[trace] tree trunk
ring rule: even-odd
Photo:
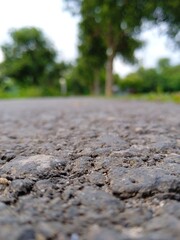
[[[99,95],[100,93],[100,84],[99,75],[99,71],[97,70],[95,70],[94,75],[93,90],[93,94],[95,95]]]
[[[105,95],[109,97],[112,96],[113,79],[113,66],[114,54],[112,53],[108,55],[106,67],[106,76],[105,91]]]

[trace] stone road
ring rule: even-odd
[[[68,98],[66,99],[52,99],[0,101],[0,240],[128,240],[132,239],[145,240],[178,240],[180,235],[180,106],[172,103],[155,103],[83,98]]]

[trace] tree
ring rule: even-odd
[[[179,24],[180,22],[178,10],[180,7],[180,2],[176,0],[169,1],[159,0],[146,1],[146,0],[108,0],[93,0],[89,1],[81,0],[65,0],[69,5],[71,9],[77,9],[71,5],[74,4],[78,7],[81,18],[80,31],[84,32],[84,36],[88,35],[90,39],[101,38],[100,42],[103,42],[105,47],[106,57],[106,95],[110,96],[112,94],[113,74],[113,60],[118,55],[128,62],[134,62],[134,51],[138,48],[142,46],[142,43],[137,38],[141,30],[142,23],[146,20],[150,21],[155,24],[158,24],[163,22],[167,23],[167,31],[170,36],[174,36],[177,39],[179,28]],[[87,37],[83,38],[85,46]],[[92,30],[93,31],[89,32],[90,25]],[[93,56],[96,58],[98,53]],[[93,40],[89,42],[93,43]]]
[[[171,66],[170,61],[168,58],[163,58],[158,61],[156,68],[152,68],[146,69],[142,67],[141,67],[135,72],[128,75],[121,81],[120,82],[121,89],[125,91],[136,93],[160,92],[176,92],[180,91],[180,65]]]
[[[27,86],[28,85],[33,85],[42,86],[48,84],[50,80],[50,76],[52,76],[54,71],[57,67],[55,62],[56,58],[56,52],[52,45],[42,32],[41,30],[31,27],[33,28],[24,28],[17,30],[12,30],[10,33],[11,41],[1,46],[4,56],[4,60],[1,65],[1,69],[4,77],[8,77],[12,78],[16,80],[18,84]]]
[[[122,6],[118,1],[99,1],[94,0],[90,1],[75,1],[80,4],[80,11],[82,18],[80,25],[80,36],[84,36],[81,39],[81,44],[88,46],[86,39],[88,38],[90,43],[90,49],[94,42],[96,47],[94,54],[89,55],[89,57],[95,59],[96,65],[97,67],[97,63],[100,59],[104,61],[106,60],[106,85],[105,89],[106,95],[110,96],[112,94],[113,76],[113,61],[115,57],[118,53],[127,61],[134,62],[134,58],[133,54],[134,50],[141,46],[141,42],[134,37],[130,34],[132,30],[130,26],[133,21],[129,21],[129,26],[127,26],[127,22],[124,18],[131,15],[126,13],[126,7],[130,6],[132,12],[132,5],[131,3],[126,6]],[[98,47],[98,43],[100,43],[100,46],[103,46],[103,51],[99,55]],[[100,64],[101,66],[104,64]],[[137,20],[138,18],[134,19]]]
[[[167,83],[168,81],[167,88],[165,90],[169,92],[174,92],[172,91],[180,92],[180,65],[175,65],[177,66],[172,66],[167,69],[163,72],[163,75],[168,79]]]
[[[157,71],[159,75],[159,86],[161,91],[171,92],[174,91],[180,91],[180,65],[173,66],[170,64],[170,60],[167,58],[163,58],[159,60],[157,64]]]
[[[103,42],[101,38],[94,36],[93,38],[89,37],[91,35],[86,33],[91,31],[91,27],[90,25],[88,30],[85,23],[84,25],[82,22],[80,29],[84,29],[80,32],[80,39],[79,50],[80,54],[78,62],[81,62],[81,67],[83,67],[86,74],[90,78],[91,86],[91,92],[95,95],[99,95],[101,91],[100,75],[101,75],[102,70],[104,67],[106,60],[105,47]]]

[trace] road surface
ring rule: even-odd
[[[178,240],[180,235],[180,113],[180,106],[172,103],[158,103],[82,98],[68,98],[66,99],[44,99],[0,101],[0,240],[116,240],[128,240],[132,239],[145,240]]]

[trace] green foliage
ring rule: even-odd
[[[12,87],[9,91],[4,91],[1,87],[0,90],[0,98],[22,98],[37,97],[41,97],[43,96],[42,91],[42,89],[41,88],[36,86],[24,87],[19,86],[15,85],[13,89]]]
[[[63,76],[64,73],[69,65],[63,62],[57,63],[56,56],[57,58],[56,50],[50,42],[46,37],[41,30],[31,27],[33,28],[24,28],[17,30],[12,30],[10,33],[11,40],[1,46],[4,56],[4,61],[0,65],[0,84],[1,90],[8,91],[12,93],[16,90],[13,89],[24,89],[27,93],[31,92],[25,90],[29,88],[36,89],[42,89],[37,91],[41,95],[60,95],[59,82],[59,78]],[[13,86],[7,86],[7,79],[13,79]],[[16,95],[22,95],[19,91]]]
[[[70,67],[64,76],[67,81],[68,89],[68,94],[73,95],[96,95],[94,83],[95,85],[94,76],[94,72],[90,70],[90,66],[86,65],[87,64],[82,61],[82,57],[78,59],[75,65]],[[104,92],[105,80],[105,70],[106,69],[102,68],[98,70],[98,85],[99,89],[98,94],[103,96]],[[114,84],[119,87],[120,79],[120,78],[118,74],[114,74],[113,76],[114,80]]]
[[[165,92],[176,92],[180,91],[180,65],[175,66],[171,66],[170,63],[169,59],[160,59],[158,63],[156,68],[152,69],[145,69],[141,67],[135,73],[131,73],[120,82],[121,89],[128,92],[139,93],[160,92],[158,93]]]
[[[89,72],[81,65],[81,62],[78,63],[80,64],[77,64],[71,68],[66,76],[67,83],[68,93],[72,95],[79,95],[83,94],[85,95],[90,93],[90,88],[89,83],[92,79],[91,80],[91,75],[88,75]]]
[[[119,97],[127,100],[140,100],[147,101],[164,102],[171,102],[180,103],[180,93],[178,92],[176,93],[150,93],[142,94],[144,93],[138,94],[133,94],[121,96]]]
[[[48,79],[49,75],[53,69],[55,61],[56,56],[56,52],[52,46],[46,38],[41,31],[35,28],[23,28],[19,30],[12,30],[10,33],[11,41],[5,44],[1,47],[4,55],[4,61],[1,65],[4,76],[7,76],[16,79],[19,84],[24,85],[41,85],[43,81]]]
[[[180,65],[176,65],[178,66],[169,67],[165,69],[164,70],[161,74],[162,83],[163,87],[163,91],[166,92],[180,91]]]
[[[81,21],[79,26],[80,30],[80,35],[79,33],[80,41],[79,49],[80,51],[80,56],[83,60],[89,67],[89,72],[93,72],[93,78],[96,84],[102,67],[104,70],[106,62],[106,88],[110,92],[112,91],[113,79],[113,60],[117,54],[121,56],[125,61],[131,62],[135,62],[134,54],[134,50],[142,46],[142,42],[137,39],[134,34],[134,29],[136,25],[136,31],[141,24],[141,14],[139,14],[139,11],[134,11],[134,7],[138,7],[130,1],[123,2],[121,1],[104,1],[100,0],[84,1],[86,0],[78,1],[70,1],[65,2],[77,4],[80,6]]]
[[[95,81],[94,82],[95,71],[93,70],[91,70],[91,66],[88,66],[86,62],[82,61],[82,58],[81,58],[77,60],[76,65],[72,66],[69,69],[66,74],[65,77],[67,81],[68,87],[68,93],[74,95],[80,95],[84,94],[85,95],[89,94],[93,95],[96,94],[94,85]],[[103,69],[99,69],[101,70],[98,70],[98,80],[99,94],[103,93],[105,77],[105,73],[104,73]]]
[[[180,26],[180,16],[179,12],[180,6],[180,1],[178,0],[165,1],[163,0],[152,0],[151,3],[152,4],[154,9],[151,19],[152,20],[157,24],[162,23],[166,23],[167,27],[166,32],[167,30],[167,33],[173,40],[177,45],[178,46],[180,46],[180,37],[179,39],[180,30],[179,32]]]
[[[125,79],[121,80],[120,85],[120,86],[123,92],[124,91],[131,93],[140,92],[142,91],[142,83],[143,81],[141,77],[138,73],[132,73],[128,75]]]
[[[89,2],[90,3],[84,2],[84,3],[81,8],[81,11],[83,16],[83,20],[80,22],[79,27],[80,31],[79,32],[79,58],[78,62],[81,62],[81,69],[84,68],[84,71],[89,73],[87,77],[85,78],[89,84],[87,85],[91,85],[91,90],[89,91],[95,94],[100,94],[101,90],[100,76],[105,64],[106,60],[106,47],[102,38],[101,39],[97,33],[98,29],[95,26],[97,25],[95,20],[93,14],[86,15],[88,9],[89,13],[93,11],[94,3],[93,1]]]
[[[79,36],[80,38],[80,56],[89,66],[89,72],[94,72],[94,80],[98,69],[104,68],[106,61],[106,93],[111,96],[113,83],[113,60],[118,55],[127,62],[133,63],[135,62],[134,51],[142,46],[143,43],[138,39],[138,34],[140,33],[142,25],[145,21],[149,21],[155,25],[162,23],[166,23],[166,32],[178,43],[180,16],[179,12],[180,6],[180,1],[176,0],[167,1],[161,0],[154,0],[150,1],[144,0],[126,0],[128,1],[120,0],[93,0],[89,1],[83,0],[64,0],[69,8],[71,12],[81,14],[81,21],[79,26],[80,32]],[[152,78],[153,75],[157,75],[152,70],[148,70],[150,71],[142,74],[146,74],[147,79]],[[149,87],[147,84],[145,91],[149,91],[150,87],[152,89],[156,87],[153,81],[150,85],[150,80],[148,80]],[[78,11],[74,11],[75,8]]]

